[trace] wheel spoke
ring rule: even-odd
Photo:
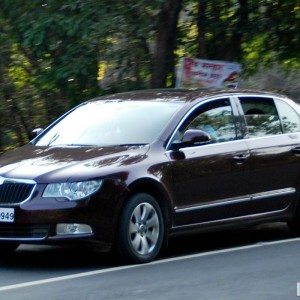
[[[141,206],[137,206],[135,209],[134,208],[133,215],[135,219],[135,223],[137,223],[141,221]]]
[[[129,232],[130,234],[134,234],[137,233],[138,230],[137,225],[138,224],[134,223],[131,219],[129,226]]]
[[[141,241],[142,239],[140,235],[138,234],[136,234],[133,240],[131,240],[133,248],[134,248],[138,253],[141,246]]]
[[[148,254],[149,252],[149,245],[147,240],[145,236],[141,238],[141,254]]]
[[[158,231],[156,230],[154,231],[149,231],[146,233],[146,237],[149,242],[150,242],[150,246],[155,246],[157,242],[158,238]]]
[[[148,205],[150,204],[145,204],[142,206],[142,210],[141,221],[146,222],[148,218],[152,211],[154,211],[152,207],[153,206]]]
[[[154,213],[151,217],[151,218],[146,221],[146,224],[148,228],[149,229],[154,227],[154,228],[159,226],[159,222],[158,217],[156,213]]]

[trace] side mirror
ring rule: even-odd
[[[209,134],[204,131],[197,129],[190,129],[186,131],[183,136],[182,143],[184,143],[192,145],[198,144],[207,143],[211,141],[211,138]]]
[[[182,140],[183,141],[172,143],[171,148],[171,150],[179,150],[180,148],[187,147],[195,146],[209,143],[211,140],[211,136],[207,133],[204,131],[197,129],[188,129],[184,134]]]
[[[37,128],[33,130],[32,133],[32,138],[34,138],[38,136],[44,129],[42,128]]]

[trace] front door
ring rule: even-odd
[[[249,213],[250,209],[249,204],[250,199],[248,182],[249,178],[249,163],[248,165],[249,153],[246,143],[239,136],[235,108],[232,104],[229,98],[208,101],[199,105],[197,109],[193,110],[180,127],[173,137],[172,142],[175,142],[181,139],[185,131],[189,129],[199,129],[209,134],[211,138],[211,142],[207,144],[197,145],[179,149],[180,155],[176,152],[168,151],[172,165],[173,178],[174,182],[173,189],[173,197],[175,200],[175,226],[182,226],[232,218],[241,216]]]

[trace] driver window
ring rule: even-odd
[[[224,99],[220,100],[215,100],[208,103],[202,105],[191,117],[182,127],[179,131],[180,137],[181,135],[180,141],[183,135],[186,130],[191,129],[198,129],[204,131],[210,135],[211,139],[211,143],[224,142],[230,141],[236,139],[236,128],[233,114],[229,99]]]

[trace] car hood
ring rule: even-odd
[[[116,174],[127,176],[127,170],[129,165],[134,165],[146,159],[149,145],[137,146],[89,147],[39,147],[29,144],[12,151],[8,152],[0,156],[0,176],[8,178],[23,179],[31,179],[40,183],[69,181],[86,180],[88,179]]]

